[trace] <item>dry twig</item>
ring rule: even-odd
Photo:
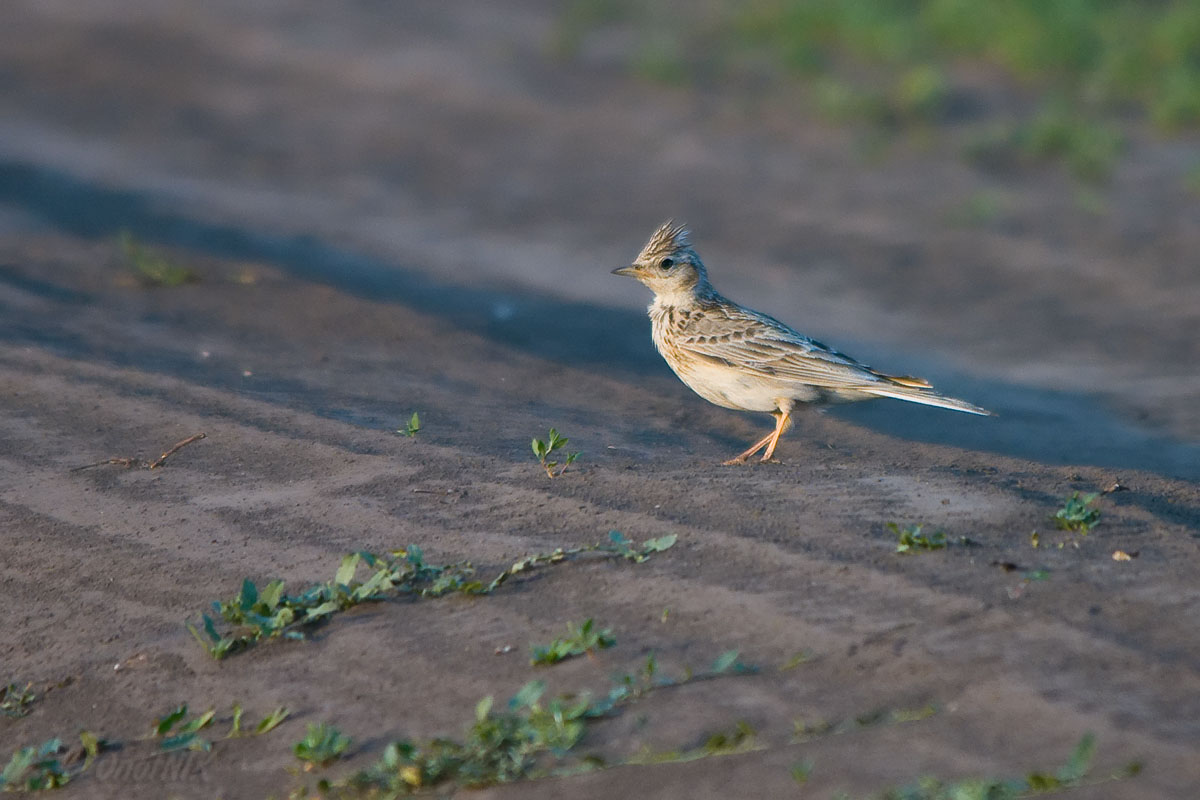
[[[149,462],[133,457],[116,457],[72,468],[71,472],[79,471],[105,465],[117,465],[127,469],[142,468],[151,470],[163,466],[166,460],[184,447],[196,441],[206,438],[206,433],[201,432],[188,437],[176,443],[153,461]]]

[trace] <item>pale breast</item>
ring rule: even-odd
[[[811,397],[797,396],[809,394],[805,389],[743,370],[719,359],[684,350],[677,346],[681,330],[686,326],[690,312],[674,308],[652,308],[651,312],[653,340],[658,350],[675,373],[685,384],[703,398],[719,406],[736,410],[770,412],[779,407],[781,399],[786,398],[803,402],[810,402],[817,399],[815,390]]]

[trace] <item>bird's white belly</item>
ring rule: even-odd
[[[706,400],[720,406],[737,410],[769,412],[779,407],[781,399],[804,399],[796,397],[797,389],[803,394],[803,387],[789,386],[748,374],[740,370],[722,365],[701,362],[687,365],[670,364],[676,373],[686,385]]]

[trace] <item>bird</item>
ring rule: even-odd
[[[648,309],[655,347],[682,382],[710,403],[734,410],[771,413],[775,419],[775,429],[724,465],[745,463],[762,450],[761,462],[772,461],[781,436],[791,427],[796,404],[820,406],[881,398],[890,398],[990,417],[993,413],[970,403],[936,393],[930,383],[917,377],[885,374],[796,331],[772,317],[727,300],[710,284],[705,266],[691,244],[687,226],[669,219],[655,231],[631,265],[612,270],[613,274],[634,278],[649,288],[655,295]]]

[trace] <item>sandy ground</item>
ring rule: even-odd
[[[690,92],[640,83],[622,72],[602,36],[569,62],[551,57],[555,21],[550,3],[323,5],[30,2],[10,3],[0,33],[0,358],[1,680],[55,685],[23,720],[0,718],[0,753],[83,728],[131,743],[173,705],[294,711],[275,733],[219,744],[170,778],[137,769],[147,749],[133,742],[61,792],[65,797],[269,797],[301,785],[290,750],[308,721],[331,720],[357,740],[339,774],[372,762],[391,738],[459,734],[482,695],[505,697],[540,675],[556,690],[599,689],[655,652],[666,670],[700,667],[732,647],[762,672],[663,692],[590,732],[580,749],[612,758],[695,746],[740,720],[753,725],[765,750],[677,765],[640,766],[482,791],[482,797],[704,797],[863,794],[922,776],[1013,775],[1060,765],[1085,730],[1098,735],[1097,776],[1140,759],[1142,775],[1077,791],[1084,798],[1186,798],[1200,795],[1200,591],[1200,418],[1194,402],[1200,383],[1200,212],[1178,179],[1196,143],[1135,134],[1098,214],[1054,168],[987,174],[907,137],[879,160],[864,160],[851,132],[816,123],[786,90]],[[803,417],[772,465],[718,467],[770,421],[710,407],[677,382],[651,349],[642,288],[609,275],[667,215],[687,219],[719,288],[883,369],[919,374],[1000,414],[987,420],[887,401]],[[328,580],[343,552],[420,544],[433,561],[471,560],[490,572],[525,554],[602,540],[611,528],[637,539],[677,533],[677,547],[642,565],[590,560],[541,572],[486,598],[374,604],[341,616],[306,643],[273,643],[218,663],[206,656],[182,624],[251,579]],[[539,673],[528,667],[527,648],[587,616],[615,629],[616,648]],[[123,229],[196,269],[199,283],[151,290],[131,282],[115,238]],[[930,705],[940,710],[926,720],[793,745],[792,722]],[[1129,489],[1102,498],[1103,522],[1085,539],[1054,533],[1048,517],[1072,491],[1098,491],[1118,481]],[[584,452],[575,470],[550,481],[531,459],[528,439],[554,425]],[[897,556],[886,522],[921,523],[976,543],[913,557]],[[115,456],[150,458],[195,432],[208,434],[154,471],[74,467]],[[955,211],[981,190],[1003,199],[999,217],[968,226]],[[416,409],[425,427],[411,440],[392,433]],[[800,760],[814,765],[802,791],[789,774]],[[815,657],[792,671],[777,669],[801,650]]]

